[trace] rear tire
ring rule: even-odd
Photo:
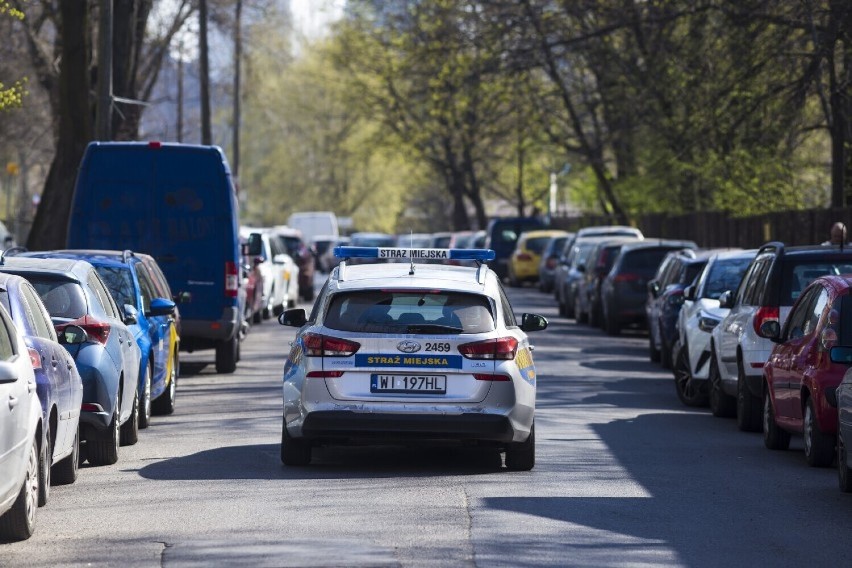
[[[654,342],[653,335],[649,332],[649,357],[650,361],[655,363],[659,363],[661,358],[661,350],[657,349]]]
[[[511,471],[528,471],[534,468],[535,462],[535,439],[534,422],[531,427],[529,436],[524,442],[516,443],[512,443],[506,448],[505,457],[505,464],[507,469]]]
[[[808,465],[815,467],[829,467],[833,462],[835,451],[835,445],[836,441],[834,435],[824,433],[820,430],[816,420],[816,413],[812,397],[806,403],[803,424],[803,432],[804,438],[805,454]]]
[[[837,437],[837,449],[838,471],[838,480],[840,490],[845,493],[852,493],[852,468],[849,467],[847,454],[844,442],[840,433]]]
[[[789,448],[791,437],[790,433],[780,428],[777,424],[771,399],[768,386],[764,395],[763,410],[763,437],[765,447],[772,450],[788,450]]]
[[[87,460],[93,465],[110,465],[114,464],[118,461],[120,441],[120,432],[118,410],[118,405],[116,402],[116,409],[109,427],[103,432],[94,431],[92,437],[87,440]]]
[[[127,446],[136,444],[138,442],[139,420],[139,403],[138,394],[134,392],[134,397],[132,405],[131,415],[125,423],[121,426],[120,439],[120,445]]]
[[[138,428],[141,429],[149,428],[152,411],[151,392],[151,388],[153,373],[150,364],[146,366],[146,377],[142,392],[142,397],[139,403],[139,415]]]
[[[158,415],[169,415],[173,413],[175,409],[176,389],[176,384],[178,375],[179,361],[177,353],[175,353],[168,387],[152,404],[152,412]]]
[[[310,464],[312,453],[312,447],[310,443],[304,440],[294,438],[289,435],[286,426],[286,422],[282,421],[281,459],[283,465],[292,466],[306,466]]]
[[[581,324],[587,323],[588,321],[587,315],[580,309],[579,300],[575,299],[574,303],[574,307],[573,311],[576,323]]]
[[[215,363],[216,372],[222,374],[229,374],[235,372],[238,356],[239,338],[236,333],[231,339],[219,343],[216,348]]]
[[[38,506],[41,507],[47,504],[49,498],[50,488],[51,467],[53,447],[52,434],[49,422],[44,424],[45,431],[43,444],[40,449],[39,456],[39,475],[38,498]]]
[[[71,454],[53,466],[52,471],[52,483],[56,485],[63,485],[72,484],[77,480],[80,460],[80,430],[78,425],[74,440]]]
[[[746,377],[740,360],[738,364],[737,399],[737,423],[739,430],[746,432],[757,432],[761,431],[762,425],[762,401],[751,393],[746,383]]]
[[[0,540],[19,541],[28,539],[33,533],[35,528],[35,517],[39,495],[39,452],[37,440],[34,440],[30,451],[25,478],[20,491],[12,507],[0,517]]]

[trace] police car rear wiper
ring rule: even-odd
[[[463,332],[462,328],[455,326],[436,324],[410,324],[406,326],[408,333],[421,333],[452,334],[459,334]]]

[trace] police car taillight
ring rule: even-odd
[[[504,338],[492,339],[459,345],[458,350],[465,358],[472,359],[507,360],[514,360],[517,351],[518,341],[512,337],[502,337]]]
[[[326,336],[321,334],[307,333],[303,337],[306,355],[317,357],[343,357],[350,356],[357,352],[361,345],[356,342],[334,337]]]

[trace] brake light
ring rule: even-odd
[[[513,337],[502,337],[504,338],[492,339],[459,345],[458,350],[465,358],[472,359],[507,360],[514,360],[519,342]]]
[[[225,264],[225,297],[237,298],[238,294],[238,288],[239,282],[237,266],[234,262],[228,261]]]
[[[93,340],[106,346],[111,327],[109,323],[100,321],[89,315],[85,316],[64,324],[56,326],[57,333],[61,333],[68,325],[73,325],[78,326],[85,330],[89,340]]]
[[[94,403],[85,403],[85,402],[81,404],[81,411],[88,412],[93,412],[100,413],[105,412],[103,408],[100,404]]]
[[[621,273],[613,276],[613,281],[617,283],[620,282],[634,282],[640,280],[641,276],[639,274],[631,273]]]
[[[502,374],[473,373],[473,375],[476,380],[498,382],[508,382],[512,379],[508,375]]]
[[[338,378],[342,376],[344,372],[342,371],[311,371],[306,374],[307,378]]]
[[[306,355],[316,357],[345,357],[353,355],[361,347],[360,343],[343,339],[327,336],[321,334],[307,333],[303,336]]]
[[[546,261],[546,267],[549,269],[555,269],[557,265],[557,259],[554,257],[549,257]]]
[[[758,309],[753,318],[753,325],[755,332],[758,336],[763,337],[763,335],[760,330],[762,325],[767,321],[779,321],[780,315],[780,311],[778,307],[763,306]]]
[[[532,260],[532,256],[530,254],[526,253],[519,253],[516,258],[520,261],[528,261]]]
[[[162,145],[163,144],[159,141],[149,141],[148,146],[152,149],[160,149]]]
[[[36,370],[41,368],[41,358],[39,352],[34,348],[29,347],[28,351],[31,363],[33,369]]]

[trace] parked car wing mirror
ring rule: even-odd
[[[7,384],[16,382],[18,380],[18,376],[17,371],[14,365],[9,363],[4,362],[0,362],[0,384]]]
[[[695,285],[690,285],[685,288],[684,293],[684,299],[689,301],[693,301],[697,298],[694,297],[696,292]]]
[[[546,318],[538,314],[524,313],[521,318],[521,324],[520,328],[525,332],[530,332],[543,330],[547,328],[548,322]]]
[[[720,307],[729,309],[733,307],[734,300],[733,299],[733,295],[731,291],[727,290],[720,295],[719,298]]]
[[[852,364],[852,347],[842,346],[833,346],[829,352],[830,358],[833,363],[846,364]]]
[[[278,320],[281,325],[296,327],[303,327],[307,321],[307,315],[304,308],[293,308],[285,311],[279,315]]]
[[[837,344],[838,338],[837,333],[835,329],[831,327],[826,327],[822,332],[820,336],[820,349],[824,351],[829,351]]]
[[[151,300],[149,310],[144,314],[149,317],[171,315],[175,314],[176,304],[174,302],[165,298],[155,298]]]
[[[71,345],[73,344],[78,345],[84,343],[88,340],[88,335],[84,328],[76,325],[66,325],[58,334],[59,343]]]
[[[780,331],[780,323],[776,320],[766,320],[761,325],[759,331],[759,335],[777,343],[781,342]]]
[[[652,296],[656,298],[659,294],[659,285],[657,281],[656,280],[652,280],[647,283],[647,288],[649,292]]]
[[[124,304],[124,316],[123,320],[126,325],[132,325],[138,323],[138,310],[133,306],[129,304]]]

